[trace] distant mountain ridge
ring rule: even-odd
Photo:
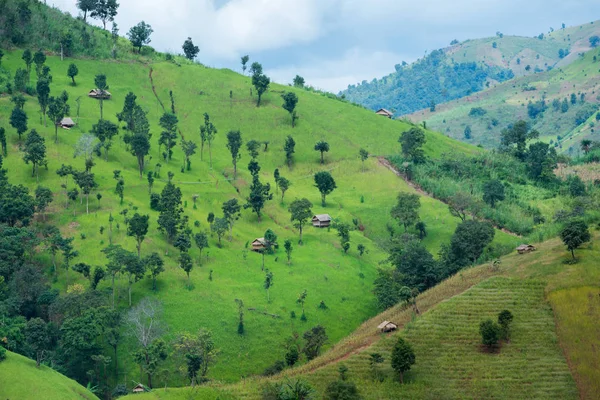
[[[350,100],[371,109],[385,108],[393,110],[398,117],[426,108],[435,109],[435,105],[465,97],[516,77],[533,75],[559,67],[563,67],[578,59],[578,55],[591,49],[589,38],[600,33],[600,23],[591,22],[587,24],[573,27],[565,27],[532,37],[507,36],[500,32],[494,37],[462,41],[453,40],[450,46],[433,52],[411,64],[402,63],[395,66],[396,71],[384,77],[355,85],[349,85],[347,89],[339,93]]]

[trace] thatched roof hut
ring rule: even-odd
[[[389,332],[394,331],[398,328],[397,324],[395,324],[389,321],[384,321],[376,328],[382,332]]]
[[[526,244],[521,244],[521,245],[516,248],[516,249],[519,254],[523,254],[531,252],[536,250],[536,247],[532,245]]]
[[[133,393],[143,393],[147,391],[146,387],[143,384],[139,383],[132,389]]]
[[[111,94],[109,91],[97,89],[92,89],[88,94],[89,97],[98,99],[102,99],[106,100],[111,98]]]
[[[267,241],[263,238],[256,238],[252,243],[252,251],[259,252],[266,250],[267,246]]]
[[[312,219],[312,223],[314,227],[324,228],[325,227],[329,227],[331,223],[331,219],[330,215],[326,214],[317,214],[319,215],[315,215]]]
[[[377,111],[376,112],[377,116],[378,115],[384,116],[391,119],[393,117],[393,113],[386,109],[382,108]]]
[[[71,118],[67,117],[66,117],[61,120],[60,125],[63,128],[68,129],[73,127],[76,125],[74,121]]]

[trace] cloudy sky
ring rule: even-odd
[[[119,14],[116,19],[122,34],[142,19],[153,27],[152,46],[161,51],[181,52],[181,44],[189,35],[201,49],[199,60],[209,66],[239,69],[239,58],[245,54],[262,63],[266,73],[278,82],[287,83],[297,74],[304,76],[308,84],[335,92],[357,82],[383,76],[394,70],[394,65],[404,60],[408,62],[414,61],[428,51],[446,46],[454,37],[460,40],[494,35],[498,30],[504,33],[531,36],[548,31],[550,27],[558,28],[563,22],[569,25],[578,25],[600,18],[600,1],[594,0],[241,0],[120,0]],[[47,0],[48,3],[77,16],[76,0]]]

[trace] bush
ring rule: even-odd
[[[160,203],[161,197],[160,195],[156,193],[152,193],[150,196],[150,208],[155,211],[160,211]]]
[[[0,362],[6,359],[6,349],[4,347],[0,346]]]
[[[285,369],[285,364],[283,361],[279,360],[272,365],[266,368],[263,373],[264,376],[272,376],[277,374]]]
[[[513,317],[512,313],[508,310],[504,310],[499,313],[498,318],[498,324],[500,325],[502,332],[501,331],[503,340],[508,340],[510,336],[510,324],[512,323]]]
[[[501,327],[496,323],[490,319],[483,321],[480,325],[480,332],[482,339],[482,344],[490,348],[496,345],[500,339],[501,331]]]

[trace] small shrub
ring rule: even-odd
[[[264,376],[272,376],[277,374],[285,369],[285,364],[283,361],[279,360],[272,365],[266,368],[263,373]]]
[[[85,240],[87,237],[85,233],[81,233],[80,236],[81,240]]]
[[[503,340],[508,340],[510,336],[510,326],[512,322],[513,318],[513,316],[511,312],[507,310],[504,310],[499,313],[498,318],[498,324],[500,325],[502,332],[501,331]]]
[[[150,196],[150,208],[155,211],[160,211],[160,205],[159,207],[161,197],[159,194],[153,193]]]
[[[496,323],[490,319],[483,321],[480,325],[480,332],[482,339],[482,344],[490,348],[496,345],[500,339],[501,331],[501,327]]]
[[[0,362],[6,359],[6,349],[4,347],[0,346]]]
[[[318,307],[319,309],[323,309],[324,310],[328,309],[328,308],[324,301],[321,301]]]
[[[296,315],[295,311],[291,311],[290,313],[290,317],[293,319],[297,318],[296,317]]]

